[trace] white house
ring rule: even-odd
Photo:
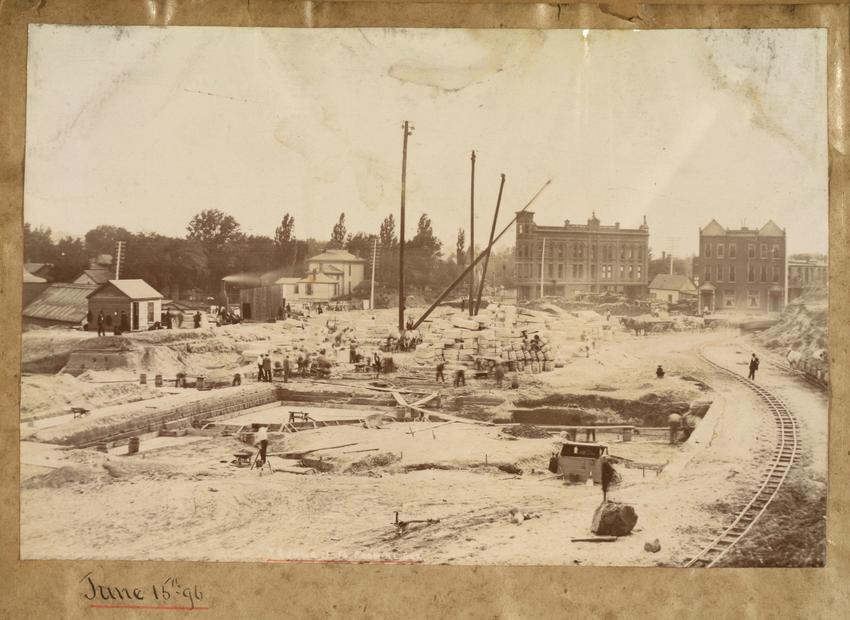
[[[697,293],[697,289],[693,282],[687,277],[683,275],[665,274],[658,274],[653,279],[649,286],[650,296],[654,299],[670,303],[677,303],[683,299],[694,298]]]
[[[335,296],[342,296],[351,294],[356,287],[365,279],[365,267],[367,261],[357,257],[343,249],[329,249],[319,254],[306,260],[307,275],[314,272],[333,279],[338,285]]]

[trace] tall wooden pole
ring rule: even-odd
[[[545,263],[545,254],[546,240],[544,236],[542,244],[541,259],[540,291],[540,298],[542,299],[544,296],[544,285]]]
[[[373,244],[372,262],[371,271],[371,280],[370,303],[370,310],[374,311],[375,306],[374,305],[375,277],[376,264],[377,254],[377,249],[378,239],[376,238]]]
[[[481,277],[478,290],[475,308],[475,315],[478,315],[483,292],[485,284],[491,250],[494,238],[495,232],[505,180],[505,174],[502,173],[499,191],[488,244],[488,248],[484,260]]]
[[[405,214],[406,180],[407,150],[408,138],[412,131],[409,121],[404,121],[403,128],[403,147],[402,168],[401,191],[400,218],[400,231],[399,236],[400,240],[399,253],[399,289],[398,312],[398,328],[400,332],[404,329],[405,298],[404,279],[404,257],[405,235]]]
[[[476,155],[474,149],[471,153],[471,175],[470,198],[470,250],[469,254],[470,258],[475,256],[474,243],[474,209],[475,177],[475,169]],[[470,316],[474,316],[474,306],[475,273],[473,268],[469,273],[469,298],[468,303]]]
[[[437,298],[414,324],[415,330],[451,292],[484,257],[486,253],[510,228],[515,222],[520,214],[525,212],[539,196],[551,183],[551,179],[548,179],[537,192],[526,204],[521,210],[517,212],[511,220],[493,240],[493,243],[488,246],[483,252],[473,259],[472,256],[470,263],[441,294]]]

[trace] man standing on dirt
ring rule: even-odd
[[[755,353],[753,353],[749,362],[749,370],[748,379],[754,381],[756,372],[759,367],[759,360]]]
[[[459,367],[455,372],[454,383],[454,387],[458,387],[462,385],[466,387],[465,373],[465,369]]]
[[[601,483],[603,494],[603,503],[607,501],[607,494],[611,483],[614,477],[614,470],[610,462],[610,456],[603,456],[601,464]]]
[[[257,461],[260,467],[265,464],[267,451],[268,441],[267,426],[260,426],[255,435],[255,446],[257,446],[259,450]]]
[[[258,370],[257,373],[257,381],[261,383],[264,379],[263,364],[263,356],[261,352],[256,360]]]
[[[201,320],[201,315],[199,311],[196,311],[196,312],[193,317],[194,324],[194,328],[196,329],[200,328]]]
[[[494,368],[494,374],[497,388],[502,388],[505,375],[505,371],[503,366],[501,362],[497,362]]]
[[[380,376],[382,359],[380,353],[377,349],[373,354],[374,366],[377,379]]]
[[[669,443],[672,445],[676,443],[678,437],[678,433],[680,428],[682,419],[680,415],[676,413],[673,413],[668,416],[669,434]]]
[[[265,382],[272,382],[272,368],[271,359],[268,353],[263,356],[262,366],[264,379]]]
[[[445,384],[444,370],[446,363],[444,359],[438,359],[436,366],[436,371],[435,382]]]
[[[283,369],[284,383],[288,383],[291,370],[290,361],[288,355],[285,355],[283,362]]]
[[[97,318],[98,332],[98,336],[105,336],[105,330],[104,328],[105,318],[102,310],[100,310]]]

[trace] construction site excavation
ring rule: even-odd
[[[746,380],[733,380],[753,349],[762,355],[765,339],[742,335],[740,325],[715,326],[675,319],[669,330],[636,335],[609,311],[566,309],[549,302],[521,307],[493,302],[472,318],[455,307],[439,307],[415,332],[416,345],[399,351],[393,309],[329,312],[278,321],[100,337],[49,330],[28,331],[21,415],[22,521],[24,557],[182,559],[275,561],[342,560],[375,562],[682,565],[701,554],[756,494],[775,448],[774,421]],[[794,373],[776,355],[765,350],[764,389],[781,395],[795,416],[796,445],[780,490],[782,508],[767,507],[760,521],[788,519],[823,502],[825,463],[810,446],[826,434],[823,388]],[[739,561],[771,563],[750,540],[774,537],[773,526],[756,523],[742,540]],[[801,539],[795,561],[809,565],[823,559]],[[603,505],[602,465],[614,471]],[[382,368],[358,361],[367,353],[382,355]],[[784,535],[815,536],[820,522]],[[256,364],[266,353],[272,361],[270,378]],[[601,525],[593,520],[601,504],[612,515]],[[62,367],[60,373],[27,372],[27,368]],[[665,360],[663,377],[656,376],[656,360]],[[671,431],[670,416],[683,421]],[[259,436],[267,439],[260,459]],[[785,497],[804,497],[805,506]]]
[[[834,364],[828,341],[828,194],[826,115],[827,28],[610,30],[255,28],[79,28],[30,25],[29,49],[20,416],[20,558],[25,559],[688,567],[817,567],[826,564],[827,427]]]

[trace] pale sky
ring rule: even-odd
[[[826,36],[824,30],[583,31],[89,27],[30,25],[29,34],[25,220],[77,236],[102,223],[181,237],[192,214],[210,207],[234,214],[245,232],[272,236],[285,211],[296,216],[296,236],[327,239],[340,212],[346,212],[349,231],[377,232],[381,220],[392,211],[398,220],[403,119],[414,121],[408,156],[407,231],[410,239],[420,214],[427,211],[446,250],[453,251],[456,230],[469,227],[469,153],[476,148],[476,241],[483,242],[489,232],[501,171],[507,175],[500,222],[505,223],[549,177],[554,181],[533,206],[537,223],[552,225],[586,220],[594,210],[603,223],[635,228],[646,214],[653,251],[696,252],[699,228],[714,218],[726,227],[758,227],[771,218],[788,232],[788,252],[825,252],[827,240]]]

